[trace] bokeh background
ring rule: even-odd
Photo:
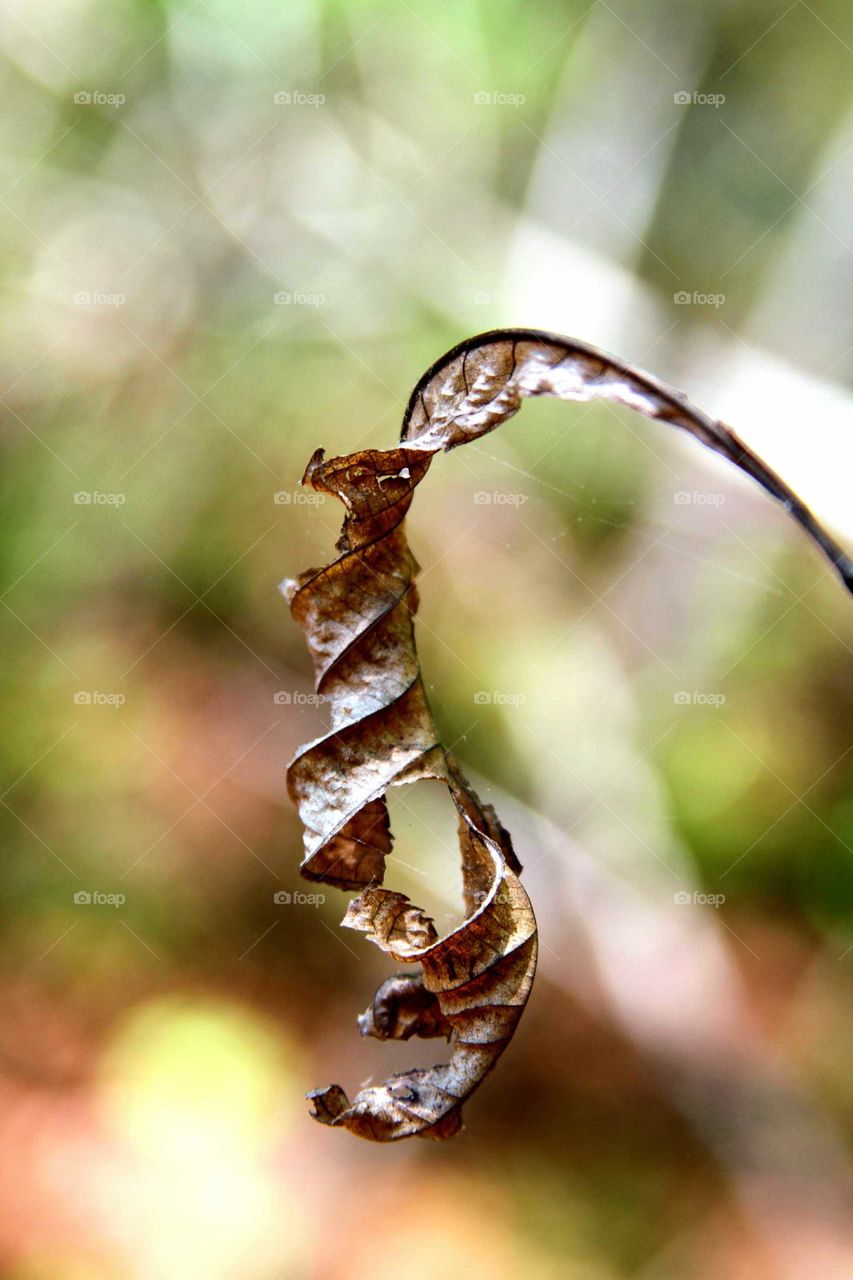
[[[438,722],[465,769],[513,832],[541,924],[541,974],[514,1045],[466,1110],[467,1132],[451,1143],[373,1147],[310,1121],[303,1091],[336,1080],[349,1089],[433,1057],[436,1048],[359,1042],[355,1020],[389,966],[363,938],[339,931],[346,896],[299,903],[300,829],[284,793],[285,764],[300,744],[324,730],[301,638],[276,587],[283,577],[330,558],[341,510],[298,489],[307,457],[393,443],[409,389],[425,367],[465,335],[505,324],[552,328],[603,346],[673,382],[737,429],[850,545],[853,15],[844,0],[473,1],[421,0],[7,1],[0,16],[3,507],[3,879],[0,975],[0,1266],[10,1280],[276,1280],[394,1275],[662,1280],[851,1277],[850,1216],[853,626],[849,599],[816,551],[768,498],[691,441],[613,407],[533,403],[497,434],[437,461],[412,510],[409,536],[423,569],[418,645]],[[388,879],[447,922],[460,909],[448,803],[426,786],[392,798],[397,844]]]

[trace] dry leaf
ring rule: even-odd
[[[681,393],[585,344],[535,330],[507,330],[478,335],[449,352],[422,377],[409,399],[399,446],[327,460],[319,449],[309,463],[302,483],[341,499],[346,511],[337,560],[283,584],[294,617],[303,628],[315,668],[316,686],[331,709],[331,731],[302,749],[288,770],[288,786],[305,828],[304,877],[360,893],[347,910],[343,925],[363,932],[391,957],[420,971],[388,978],[359,1022],[362,1034],[385,1039],[445,1036],[453,1044],[449,1063],[392,1076],[384,1085],[362,1089],[351,1102],[338,1085],[312,1092],[316,1119],[380,1142],[411,1136],[446,1138],[461,1128],[460,1106],[482,1081],[512,1037],[531,990],[537,955],[536,923],[510,839],[491,807],[482,804],[440,742],[424,690],[414,640],[417,566],[405,538],[402,521],[435,453],[477,439],[516,413],[524,397],[543,395],[578,401],[610,399],[683,429],[754,478],[790,512],[830,558],[849,590],[853,590],[853,564],[790,489],[725,426],[689,404]],[[458,812],[466,918],[447,936],[438,937],[433,921],[403,895],[380,887],[392,839],[384,796],[388,788],[428,779],[446,784]]]

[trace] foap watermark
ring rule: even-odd
[[[326,95],[320,92],[295,89],[278,91],[273,94],[273,101],[276,105],[293,106],[303,106],[312,107],[316,109],[326,103]]]
[[[517,108],[523,105],[526,101],[526,95],[522,93],[498,91],[487,91],[481,90],[473,94],[473,101],[475,105],[507,106]]]
[[[682,290],[673,293],[673,302],[678,305],[704,306],[718,308],[726,304],[726,295],[722,293],[706,293],[698,290],[690,291]]]
[[[322,504],[325,500],[325,495],[309,489],[298,489],[291,491],[278,491],[273,494],[273,501],[275,505],[294,505],[317,506]]]
[[[108,92],[100,90],[79,90],[73,94],[73,101],[75,105],[83,105],[106,106],[118,108],[124,105],[127,100],[125,94]]]
[[[719,507],[723,505],[726,500],[725,494],[705,491],[692,491],[676,491],[673,495],[674,505],[689,505]]]
[[[285,306],[298,306],[318,308],[324,306],[326,302],[326,296],[321,293],[310,293],[299,291],[288,291],[282,290],[273,294],[274,305]]]
[[[100,691],[81,690],[74,693],[73,698],[73,703],[80,706],[89,705],[120,707],[124,705],[126,701],[125,695],[121,693],[113,693]]]
[[[718,708],[726,704],[726,695],[718,692],[688,691],[678,691],[673,696],[673,700],[676,705],[700,705]]]
[[[74,293],[73,302],[75,306],[104,308],[108,307],[117,308],[126,304],[127,298],[125,294],[100,291],[81,290]]]
[[[489,491],[478,491],[473,496],[474,505],[502,505],[519,507],[529,500],[529,495],[517,492]]]
[[[308,893],[301,891],[292,891],[280,890],[273,893],[273,900],[276,905],[290,905],[319,907],[327,901],[323,893]]]
[[[125,904],[126,896],[122,893],[106,893],[99,891],[78,890],[74,893],[73,898],[74,905],[109,905],[117,908]]]
[[[673,103],[680,106],[691,105],[711,106],[717,109],[725,103],[726,99],[725,95],[720,93],[707,93],[696,91],[676,91],[673,95]]]
[[[73,501],[75,505],[111,506],[120,507],[126,503],[126,495],[122,493],[110,493],[96,490],[94,491],[78,491],[73,494]]]
[[[521,706],[526,700],[526,695],[522,693],[501,691],[490,691],[480,690],[473,695],[473,701],[475,705],[496,705]]]
[[[273,704],[278,705],[301,705],[316,706],[323,705],[326,701],[326,695],[296,691],[278,690],[273,695]]]
[[[483,306],[489,305],[496,306],[502,301],[501,295],[495,291],[483,291],[476,292],[473,296],[474,305]]]
[[[680,905],[700,905],[713,906],[716,910],[726,902],[725,894],[709,894],[697,891],[690,892],[686,891],[678,891],[673,896],[674,903]]]

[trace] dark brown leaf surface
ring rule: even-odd
[[[405,539],[403,519],[435,453],[479,438],[516,413],[525,397],[547,395],[574,401],[609,399],[682,429],[735,464],[778,499],[828,556],[848,588],[853,591],[853,564],[792,491],[725,426],[692,406],[680,392],[583,343],[530,329],[479,334],[448,353],[422,377],[409,399],[399,447],[364,451],[326,461],[319,449],[309,463],[302,483],[341,499],[346,511],[336,561],[283,584],[294,617],[303,629],[315,668],[316,687],[331,708],[331,731],[302,749],[288,770],[288,786],[305,828],[304,877],[358,893],[342,924],[360,931],[396,961],[419,969],[384,981],[359,1023],[362,1034],[384,1039],[445,1036],[452,1043],[449,1063],[393,1076],[382,1085],[363,1089],[350,1101],[338,1084],[311,1093],[316,1119],[380,1142],[411,1136],[448,1138],[461,1128],[461,1105],[488,1073],[511,1039],[529,996],[536,965],[536,925],[511,842],[491,807],[482,804],[440,742],[424,690],[414,640],[417,565]],[[403,895],[381,887],[392,840],[385,797],[388,788],[430,779],[446,785],[457,810],[466,917],[460,927],[439,938],[432,920]]]

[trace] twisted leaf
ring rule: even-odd
[[[403,532],[403,519],[435,453],[481,437],[517,412],[524,397],[543,395],[578,401],[611,399],[687,431],[756,480],[789,511],[831,560],[848,589],[853,590],[853,563],[782,480],[722,424],[693,407],[680,392],[590,346],[537,330],[507,330],[478,335],[447,353],[418,381],[404,415],[401,445],[385,450],[367,450],[327,461],[319,449],[308,464],[302,483],[341,499],[346,511],[336,561],[282,584],[294,617],[303,628],[315,668],[316,686],[331,709],[331,731],[302,749],[288,770],[288,787],[304,825],[306,855],[300,871],[309,879],[359,892],[343,919],[400,963],[420,965],[420,972],[386,979],[359,1023],[362,1034],[385,1039],[446,1036],[453,1046],[449,1063],[392,1076],[384,1085],[362,1089],[351,1102],[338,1084],[311,1093],[316,1119],[380,1142],[411,1136],[449,1137],[461,1127],[460,1107],[506,1048],[525,1007],[536,967],[537,939],[533,910],[519,879],[521,867],[492,807],[482,804],[441,743],[428,705],[415,648],[413,620],[417,608],[416,565]],[[466,918],[458,928],[439,938],[432,920],[403,895],[380,887],[392,841],[385,795],[389,787],[430,779],[446,784],[458,813]]]

